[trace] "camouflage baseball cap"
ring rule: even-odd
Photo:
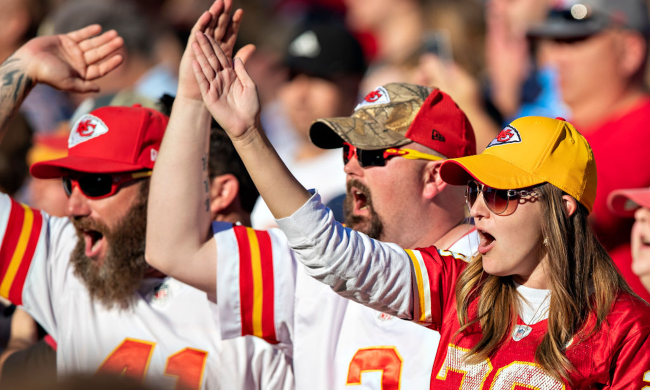
[[[403,83],[392,83],[377,88],[371,92],[359,103],[350,117],[320,119],[313,123],[310,129],[311,140],[316,146],[326,149],[340,148],[346,142],[361,149],[375,150],[401,146],[414,142],[428,147],[448,158],[456,158],[476,154],[476,143],[473,129],[465,114],[448,95],[438,89]]]

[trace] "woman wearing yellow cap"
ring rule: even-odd
[[[395,316],[414,321],[440,332],[441,338],[431,378],[431,389],[633,389],[650,388],[650,307],[633,294],[586,223],[596,195],[596,166],[588,142],[565,120],[533,117],[516,120],[496,137],[483,154],[448,161],[441,166],[441,177],[450,184],[467,185],[466,200],[481,236],[480,253],[471,260],[433,247],[405,250],[393,244],[379,242],[337,224],[330,211],[323,206],[318,195],[307,191],[290,175],[260,129],[256,88],[239,59],[230,64],[218,47],[201,35],[193,48],[197,57],[194,68],[207,108],[230,135],[266,203],[276,217],[291,246],[309,274],[327,284],[343,296]]]

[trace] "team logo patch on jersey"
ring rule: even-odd
[[[378,317],[379,320],[382,321],[388,321],[394,318],[394,317],[388,314],[384,313],[380,313]]]
[[[154,302],[161,304],[167,301],[167,300],[170,296],[171,292],[170,290],[170,286],[166,282],[161,284],[154,288],[152,300]]]
[[[311,30],[303,33],[295,39],[292,42],[289,47],[289,51],[291,55],[298,57],[316,58],[321,52],[321,48],[317,37],[315,33]]]
[[[101,135],[106,134],[109,130],[103,121],[99,118],[90,114],[86,114],[79,119],[74,125],[70,134],[68,142],[68,147],[71,148],[81,143],[97,137]]]
[[[521,137],[518,131],[513,127],[508,125],[491,141],[487,147],[488,148],[501,145],[507,144],[522,143]]]
[[[390,103],[390,97],[386,89],[382,87],[379,87],[367,94],[365,98],[355,107],[355,111],[359,109],[367,106],[383,104]]]

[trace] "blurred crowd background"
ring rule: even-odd
[[[318,118],[350,115],[359,99],[377,86],[392,82],[408,82],[438,87],[453,97],[474,125],[479,153],[513,118],[528,115],[562,117],[571,121],[590,140],[599,168],[599,191],[593,217],[597,233],[636,292],[648,301],[650,296],[632,268],[629,241],[632,219],[614,216],[606,207],[607,194],[616,189],[650,186],[650,172],[643,163],[650,150],[649,116],[650,100],[646,94],[648,18],[635,8],[610,12],[608,24],[593,30],[601,15],[589,8],[574,8],[576,1],[558,0],[235,0],[235,6],[246,12],[237,45],[254,43],[258,49],[246,65],[257,85],[263,106],[262,122],[271,140],[291,170],[305,186],[318,188],[325,201],[339,214],[346,185],[341,150],[322,150],[309,143],[309,124]],[[179,62],[193,24],[213,0],[0,0],[0,60],[4,61],[21,45],[36,35],[64,33],[95,23],[117,31],[125,39],[124,65],[99,81],[102,93],[86,95],[63,93],[39,84],[29,96],[0,147],[0,189],[23,202],[57,216],[65,215],[66,196],[59,180],[38,180],[29,178],[29,164],[66,155],[69,128],[76,118],[100,106],[141,104],[154,107],[161,95],[175,95]],[[10,338],[11,305],[6,307],[0,322],[0,348],[24,348],[43,336],[36,325],[19,325]],[[254,228],[268,228],[275,222],[260,199],[252,217]],[[573,18],[574,30],[549,31],[549,20],[561,21]],[[609,22],[620,16],[618,24]]]

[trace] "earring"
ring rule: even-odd
[[[548,240],[546,237],[543,242],[544,247],[545,246],[548,246]]]

